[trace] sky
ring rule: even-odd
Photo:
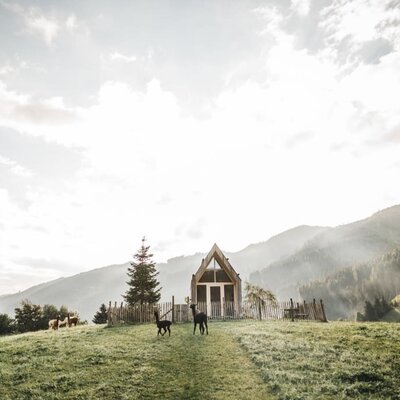
[[[400,203],[400,0],[382,0],[160,1],[22,1],[0,0],[0,294],[16,292],[41,282],[132,259],[144,234],[158,263],[171,257],[209,251],[215,241],[224,251],[236,251],[298,225],[336,226],[364,218],[379,210]]]

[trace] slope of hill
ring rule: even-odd
[[[340,323],[318,324],[310,322],[294,323],[281,321],[277,323],[247,320],[233,322],[215,322],[211,323],[209,336],[200,337],[192,334],[192,324],[176,324],[172,329],[171,337],[157,337],[155,325],[151,324],[105,328],[101,326],[81,326],[53,331],[45,331],[0,337],[1,371],[0,399],[36,399],[51,400],[96,399],[108,400],[123,399],[152,399],[173,400],[180,399],[259,400],[296,399],[365,400],[400,399],[399,352],[399,325],[384,323]]]
[[[365,263],[395,248],[400,246],[400,206],[398,205],[379,212],[366,219],[324,231],[311,239],[298,251],[283,260],[273,263],[260,271],[250,274],[250,280],[274,291],[279,297],[299,297],[299,285],[318,279],[323,279],[338,270],[359,263]]]
[[[101,303],[107,303],[111,300],[122,300],[121,296],[126,290],[126,273],[128,264],[123,264],[119,265],[114,265],[96,269],[65,278],[61,278],[35,286],[20,292],[0,298],[0,313],[6,313],[13,317],[14,310],[23,300],[27,299],[36,304],[53,304],[57,306],[67,305],[70,310],[77,310],[82,318],[91,320],[94,314],[98,309]]]
[[[13,317],[15,308],[19,305],[22,300],[27,299],[37,304],[53,304],[57,306],[66,305],[72,310],[78,310],[82,318],[91,320],[101,304],[111,301],[122,301],[121,295],[126,292],[127,270],[129,263],[96,269],[66,278],[62,278],[35,286],[19,293],[4,296],[0,298],[0,313],[7,313]],[[252,245],[236,253],[225,253],[230,259],[235,269],[244,277],[251,271],[287,255],[299,248],[308,240],[327,228],[302,226],[282,233],[273,237],[267,241]],[[183,302],[185,297],[189,294],[190,281],[192,274],[196,272],[205,254],[199,253],[194,255],[171,258],[167,263],[161,263],[156,266],[160,272],[159,278],[162,288],[162,300],[167,301],[174,295],[177,302]]]
[[[361,264],[343,269],[324,279],[311,282],[300,287],[300,293],[303,298],[323,298],[326,306],[326,311],[328,319],[336,319],[341,318],[354,319],[357,312],[362,312],[364,309],[364,305],[367,300],[373,303],[375,298],[383,296],[388,300],[400,293],[400,249],[396,249],[370,262]]]

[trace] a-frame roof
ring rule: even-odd
[[[229,261],[222,252],[215,243],[205,258],[203,259],[201,264],[194,276],[195,281],[198,282],[209,264],[214,257],[221,267],[226,272],[233,282],[236,282],[241,280],[239,276],[233,268]]]

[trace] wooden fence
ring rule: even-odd
[[[225,302],[223,305],[221,302],[203,303],[197,303],[197,309],[201,311],[206,312],[210,320],[245,319],[276,320],[305,321],[316,321],[327,322],[323,301],[316,302],[315,299],[311,302],[294,302],[291,298],[288,302],[267,302],[258,304],[254,303],[244,302],[238,306],[233,302]],[[154,312],[157,308],[161,319],[167,319],[173,322],[188,322],[193,320],[192,312],[188,304],[175,304],[172,296],[172,301],[152,305],[147,304],[131,306],[126,305],[122,302],[119,304],[110,302],[108,309],[108,326],[127,323],[152,323],[155,321]]]

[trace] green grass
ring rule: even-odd
[[[375,323],[368,324],[346,323],[302,323],[242,321],[238,322],[210,322],[210,336],[192,336],[192,324],[173,325],[171,337],[156,337],[156,325],[127,326],[115,328],[83,327],[10,336],[0,338],[0,399],[224,399],[400,399],[400,326],[395,324]]]
[[[61,330],[57,332],[48,331],[21,335],[0,339],[0,399],[133,399],[270,399],[265,385],[244,349],[221,327],[211,323],[209,336],[192,336],[192,324],[172,326],[172,336],[156,337],[156,325],[129,326],[116,328],[82,327]]]
[[[275,395],[281,399],[400,399],[400,328],[399,324],[375,323],[348,323],[340,322],[325,324],[317,323],[254,322],[237,325],[232,329],[236,338],[248,352],[252,360],[259,368],[264,380]]]

